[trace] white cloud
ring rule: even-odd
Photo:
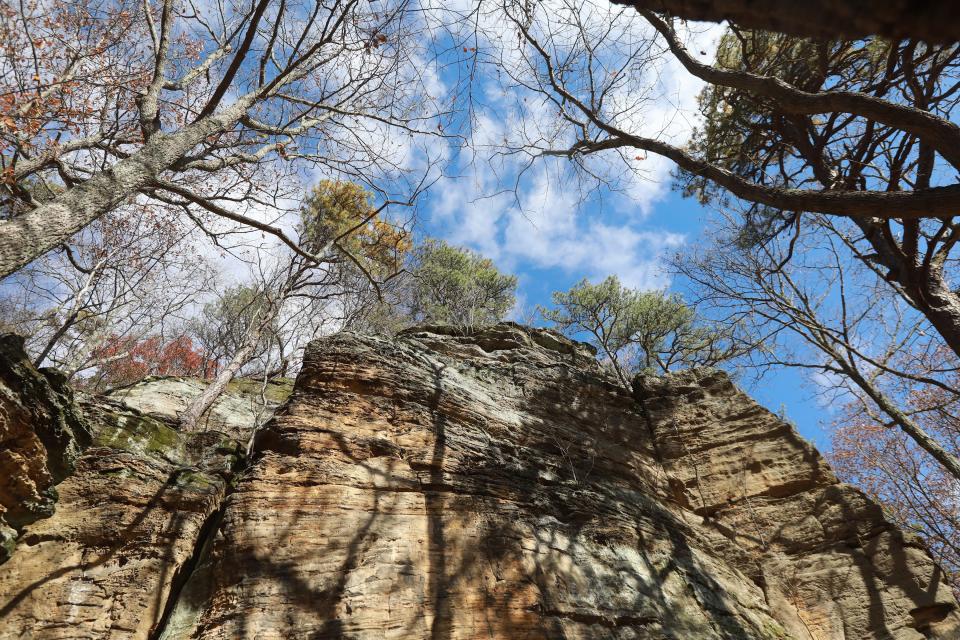
[[[638,229],[632,220],[622,224],[610,223],[582,211],[579,195],[565,191],[562,184],[542,166],[530,182],[519,194],[505,193],[490,197],[480,197],[491,178],[481,169],[466,178],[445,183],[435,203],[433,222],[448,240],[469,246],[492,258],[503,268],[516,271],[531,267],[559,269],[566,273],[596,279],[616,273],[627,286],[642,288],[657,288],[667,285],[667,279],[660,266],[664,253],[679,247],[685,239],[682,235],[663,231]]]
[[[587,158],[589,169],[614,181],[616,193],[600,189],[604,199],[600,204],[590,185],[575,179],[567,161],[532,160],[528,154],[503,155],[504,143],[520,147],[536,143],[562,149],[573,141],[574,130],[559,119],[556,106],[511,80],[503,65],[513,65],[514,81],[524,66],[532,84],[535,72],[519,48],[516,27],[493,12],[478,12],[479,48],[499,62],[475,87],[479,97],[470,132],[471,162],[461,165],[458,177],[441,180],[431,198],[432,221],[446,239],[478,249],[506,269],[551,268],[593,279],[616,273],[628,286],[646,288],[667,286],[669,280],[662,268],[663,256],[682,245],[685,237],[656,228],[655,206],[668,192],[672,163],[663,158],[643,153],[620,155],[611,152]],[[697,123],[697,96],[703,85],[668,54],[662,54],[663,42],[651,44],[652,28],[634,12],[600,2],[551,1],[538,3],[537,18],[548,26],[534,24],[534,29],[551,30],[553,51],[560,52],[580,35],[569,20],[575,15],[587,32],[605,35],[613,22],[615,34],[600,53],[612,60],[625,49],[649,46],[651,55],[610,93],[610,112],[616,125],[639,135],[653,137],[683,146]],[[687,24],[682,34],[697,57],[712,59],[722,26]]]

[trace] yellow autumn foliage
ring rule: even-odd
[[[327,242],[335,241],[338,250],[348,253],[372,275],[382,277],[398,271],[412,245],[409,235],[406,230],[380,217],[375,211],[373,194],[357,184],[346,181],[321,180],[309,192],[301,205],[302,243],[310,252],[320,251]]]

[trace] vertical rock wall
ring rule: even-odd
[[[70,390],[57,372],[50,370],[36,370],[24,350],[23,339],[9,333],[0,337],[0,562],[6,560],[13,551],[19,531],[28,524],[53,513],[56,496],[54,485],[72,472],[77,457],[90,440],[87,425],[77,410]]]
[[[786,425],[736,390],[723,375],[703,372],[639,382],[634,397],[610,382],[584,347],[547,332],[502,325],[463,336],[442,328],[412,332],[393,342],[347,335],[316,342],[308,352],[293,398],[257,438],[255,460],[228,500],[220,530],[173,613],[163,638],[503,638],[948,638],[958,636],[957,606],[930,557],[884,520],[879,508],[836,480],[821,458]]]
[[[763,588],[768,606],[794,638],[907,638],[960,636],[956,605],[939,569],[916,536],[901,531],[886,519],[880,507],[852,486],[839,483],[821,456],[791,428],[737,390],[725,375],[713,372],[693,371],[662,378],[637,378],[633,391],[649,417],[661,463],[671,479],[676,501],[687,510],[704,517],[704,525],[719,531],[747,554],[732,564]]]
[[[605,376],[586,347],[548,332],[505,324],[468,333],[435,327],[412,331],[391,341],[345,334],[312,343],[292,397],[257,435],[249,464],[228,483],[234,448],[208,434],[170,434],[127,421],[143,415],[115,407],[108,414],[130,416],[118,422],[90,408],[91,422],[109,426],[79,461],[77,473],[61,484],[56,516],[28,526],[12,559],[0,567],[0,638],[352,638],[508,639],[769,638],[960,638],[958,606],[923,547],[886,521],[880,509],[855,490],[838,482],[821,458],[793,429],[743,395],[720,373],[702,371],[638,380],[631,394]]]
[[[152,416],[105,397],[77,402],[54,372],[38,372],[29,363],[17,338],[0,339],[0,477],[0,495],[8,517],[26,512],[31,516],[8,537],[12,557],[0,566],[0,638],[148,638],[157,634],[173,596],[191,572],[198,546],[217,525],[220,508],[230,482],[245,453],[245,443],[219,431],[182,434],[175,430],[175,401],[154,409]],[[158,381],[147,385],[145,396],[164,395],[164,388],[178,388],[179,381]],[[140,393],[129,390],[125,394],[135,405]],[[239,405],[242,399],[231,395],[223,401]],[[180,410],[189,398],[181,398]]]

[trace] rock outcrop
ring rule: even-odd
[[[0,433],[22,434],[17,442],[32,442],[25,434],[33,434],[40,445],[0,450],[0,476],[11,486],[32,486],[22,479],[36,477],[34,493],[42,486],[46,500],[19,537],[13,529],[7,541],[14,558],[0,567],[0,638],[147,638],[160,625],[172,594],[188,576],[200,544],[218,524],[222,501],[237,470],[242,467],[251,430],[263,411],[271,412],[290,391],[283,381],[264,387],[238,379],[218,401],[204,422],[206,431],[186,434],[176,431],[176,416],[202,388],[201,381],[158,377],[101,398],[74,398],[55,372],[35,370],[23,354],[22,343],[11,337],[4,342],[0,395],[6,414],[17,419],[0,422]],[[31,493],[19,504],[30,506],[38,502]]]
[[[247,463],[235,439],[215,433],[180,434],[158,419],[102,400],[86,408],[95,440],[60,487],[55,516],[27,525],[12,559],[0,567],[0,638],[247,638],[615,639],[642,638],[960,638],[960,611],[941,574],[917,540],[899,530],[860,492],[838,482],[824,461],[794,430],[739,392],[721,372],[701,371],[637,380],[633,392],[622,389],[600,369],[588,347],[549,332],[506,324],[469,332],[436,327],[413,330],[392,341],[343,333],[311,344],[292,396],[256,435]]]
[[[264,423],[292,391],[293,381],[285,377],[264,382],[259,380],[241,378],[229,383],[225,391],[202,418],[199,425],[200,430],[224,432],[236,438],[245,438],[250,436],[252,425]],[[175,421],[190,402],[200,395],[205,387],[205,383],[199,379],[176,377],[151,377],[139,383],[112,391],[110,397],[137,411],[162,420]]]
[[[25,352],[22,338],[11,334],[0,336],[0,562],[6,560],[12,552],[19,532],[25,525],[52,514],[56,497],[55,485],[73,471],[75,462],[83,447],[90,443],[90,434],[80,412],[76,409],[71,392],[58,372],[48,369],[38,370],[33,366]]]

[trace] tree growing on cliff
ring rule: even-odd
[[[60,0],[0,6],[0,212],[0,277],[8,275],[65,242],[94,221],[128,202],[166,204],[213,235],[236,226],[272,235],[307,261],[319,262],[335,250],[328,244],[306,250],[280,226],[264,220],[264,211],[283,208],[291,178],[308,169],[377,183],[406,203],[420,183],[405,180],[420,168],[401,161],[418,136],[443,136],[442,108],[430,92],[428,39],[419,37],[408,0],[372,3],[349,0],[327,2],[215,1],[202,3]],[[40,186],[56,194],[47,200],[36,196]]]
[[[469,327],[495,323],[501,321],[514,304],[518,280],[515,276],[501,273],[490,260],[468,249],[452,246],[441,240],[427,239],[413,250],[409,267],[408,315],[414,322],[443,323]]]
[[[731,331],[707,324],[677,295],[659,291],[638,291],[623,287],[616,276],[610,276],[596,285],[584,279],[566,292],[554,292],[553,297],[554,309],[541,308],[541,314],[559,330],[572,336],[584,333],[609,362],[623,386],[629,386],[631,374],[641,371],[666,373],[677,369],[695,366],[715,366],[742,354],[742,346],[734,340]]]
[[[313,187],[300,208],[300,234],[305,251],[331,246],[336,253],[319,262],[296,251],[285,252],[277,261],[265,260],[253,274],[253,283],[228,289],[204,309],[204,313],[195,324],[195,332],[201,343],[220,365],[210,384],[184,411],[180,418],[181,427],[191,431],[233,378],[255,359],[261,359],[263,376],[272,375],[270,362],[277,362],[276,374],[285,372],[293,353],[312,337],[321,319],[343,312],[343,300],[356,297],[358,279],[377,289],[399,270],[409,246],[406,231],[378,217],[386,206],[375,207],[372,194],[355,184],[340,181],[322,180]]]
[[[245,348],[251,333],[258,330],[257,324],[261,315],[265,314],[266,297],[257,285],[244,283],[226,288],[203,306],[199,314],[190,321],[189,328],[198,345],[209,357],[212,366],[203,377],[214,377],[219,370]],[[264,328],[259,330],[260,338],[252,349],[245,352],[243,366],[269,348],[271,340],[271,333],[276,331],[275,323],[268,323]]]
[[[410,249],[398,277],[381,290],[382,295],[378,300],[368,293],[352,299],[353,307],[346,327],[366,333],[391,335],[404,328],[421,323],[447,324],[467,328],[500,322],[514,306],[516,301],[517,277],[499,271],[492,261],[468,249],[451,245],[441,240],[428,238]]]

